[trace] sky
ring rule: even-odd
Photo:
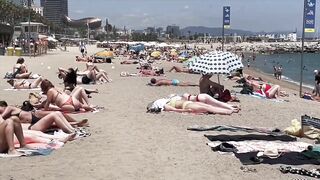
[[[74,19],[86,17],[97,17],[102,19],[104,24],[107,17],[109,19],[109,23],[119,28],[126,26],[127,29],[143,29],[147,27],[164,27],[174,24],[182,28],[188,26],[196,26],[221,27],[222,21],[222,6],[231,6],[231,28],[254,31],[258,32],[263,31],[269,32],[276,31],[294,31],[297,27],[299,31],[302,27],[303,0],[69,0],[69,16]],[[320,27],[320,12],[316,11],[317,20],[315,25]]]

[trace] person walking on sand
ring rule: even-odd
[[[86,48],[83,42],[81,42],[79,48],[83,58],[84,56],[85,58],[85,56],[87,52]]]

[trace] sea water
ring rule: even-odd
[[[273,66],[279,67],[281,64],[283,69],[282,74],[282,79],[296,84],[300,84],[301,54],[299,53],[291,53],[289,54],[282,54],[262,55],[258,55],[254,61],[251,56],[247,56],[243,61],[244,66],[247,66],[248,60],[249,59],[250,66],[251,66],[265,73],[272,75],[274,74]],[[304,54],[303,73],[303,84],[304,86],[313,88],[315,80],[314,77],[314,70],[320,70],[320,54],[313,53],[309,54]]]

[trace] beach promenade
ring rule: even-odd
[[[86,113],[72,116],[78,119],[88,118],[90,125],[89,129],[92,135],[82,139],[69,142],[62,148],[47,156],[42,156],[15,158],[6,158],[0,159],[2,165],[0,169],[0,179],[27,180],[60,179],[84,180],[99,179],[217,179],[288,179],[298,178],[296,175],[282,174],[278,169],[280,165],[273,165],[263,164],[252,166],[258,172],[245,172],[240,169],[242,165],[238,159],[230,155],[222,155],[217,152],[213,152],[206,144],[208,141],[203,134],[215,134],[215,132],[193,132],[186,130],[191,125],[237,125],[253,127],[263,127],[283,129],[290,126],[292,119],[300,119],[301,115],[307,114],[311,116],[319,117],[319,102],[310,101],[299,98],[295,87],[283,88],[289,93],[284,102],[277,102],[269,100],[264,100],[243,95],[237,95],[241,103],[241,111],[230,116],[214,115],[200,115],[163,112],[159,114],[146,114],[146,105],[155,100],[175,93],[180,94],[187,92],[191,94],[198,94],[198,87],[155,87],[145,86],[151,78],[133,77],[120,77],[120,72],[125,71],[134,73],[138,71],[135,65],[120,65],[121,58],[115,58],[112,64],[98,64],[99,68],[105,69],[114,82],[89,86],[99,90],[99,94],[92,94],[91,103],[106,108],[97,113]],[[33,58],[25,57],[26,63],[30,71],[37,73],[50,80],[59,88],[63,88],[62,81],[57,78],[57,67],[74,67],[85,68],[85,63],[79,63],[75,61],[75,56],[80,54],[78,47],[69,47],[67,53],[57,50],[49,52],[48,55]],[[3,91],[10,86],[1,77],[0,84],[0,99],[5,100],[12,105],[19,105],[28,98],[28,91]],[[182,81],[198,82],[201,75],[178,73],[171,73],[165,72],[166,78],[171,79],[176,78]],[[11,70],[18,57],[10,57],[0,56],[0,68],[1,76]],[[231,86],[237,85],[232,81],[223,79],[221,82],[225,87],[239,92],[240,90]],[[167,71],[174,63],[162,62],[154,66],[163,67]],[[93,46],[88,46],[88,53],[92,54],[100,50]],[[314,165],[303,165],[307,168],[319,168]],[[298,141],[311,142],[306,139],[298,139]],[[219,134],[233,134],[229,132],[222,132]],[[264,78],[264,75],[251,72]],[[280,84],[286,86],[285,82]]]

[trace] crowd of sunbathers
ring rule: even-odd
[[[64,88],[61,90],[53,85],[51,81],[41,76],[36,77],[32,77],[32,73],[28,69],[23,58],[19,58],[12,71],[7,73],[5,78],[10,78],[6,81],[11,85],[13,89],[32,89],[39,88],[42,93],[30,93],[22,103],[21,106],[13,105],[9,105],[4,99],[0,99],[0,153],[6,153],[19,156],[23,155],[14,148],[17,146],[29,148],[35,148],[28,145],[30,142],[35,143],[43,143],[52,145],[59,145],[76,138],[83,132],[77,128],[89,125],[88,119],[76,120],[68,114],[72,113],[76,113],[94,111],[97,106],[92,105],[89,100],[92,93],[98,93],[98,89],[85,89],[78,84],[90,84],[110,82],[112,81],[104,70],[100,69],[91,62],[87,62],[85,71],[78,71],[78,69],[70,68],[66,69],[62,68],[58,68],[58,77],[63,80]],[[62,130],[65,134],[57,136],[44,133],[53,128]]]

